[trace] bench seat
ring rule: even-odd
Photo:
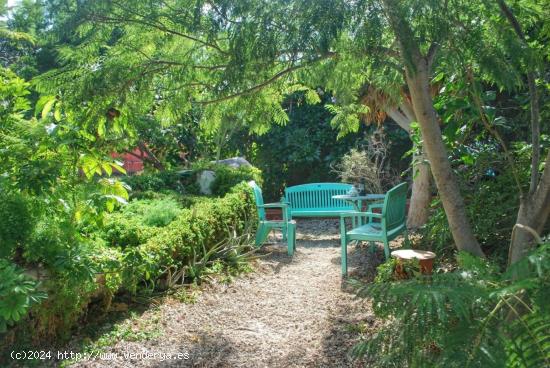
[[[305,209],[301,209],[291,210],[292,217],[326,217],[337,218],[342,214],[351,213],[355,211],[346,209],[338,210],[328,208],[326,209],[310,209],[312,210]]]

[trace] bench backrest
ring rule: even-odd
[[[255,181],[251,181],[247,184],[252,188],[254,195],[259,219],[262,221],[266,219],[266,215],[265,210],[264,208],[259,206],[265,205],[264,204],[263,197],[261,188],[257,185]]]
[[[382,215],[384,219],[386,231],[390,231],[398,227],[405,225],[406,219],[406,209],[407,187],[407,183],[401,183],[391,189],[386,193],[382,210]]]
[[[333,199],[332,196],[337,195],[347,194],[352,187],[352,184],[334,183],[312,183],[288,187],[285,190],[285,201],[289,203],[291,211],[297,210],[320,209],[353,210],[353,205],[343,200]]]

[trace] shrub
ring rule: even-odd
[[[44,217],[39,221],[24,248],[25,259],[30,262],[44,262],[49,265],[53,265],[59,256],[69,248],[70,238],[74,236],[74,228],[67,223],[60,220],[56,217]]]
[[[29,209],[28,201],[22,195],[0,192],[0,257],[9,257],[17,246],[23,244],[30,234],[33,227],[33,219]]]
[[[102,238],[111,246],[130,247],[142,244],[159,232],[157,227],[162,227],[167,225],[175,219],[181,212],[181,205],[171,196],[164,195],[155,200],[134,200],[128,204],[119,212],[109,215],[101,233]]]
[[[168,225],[181,211],[181,207],[177,201],[166,196],[165,198],[151,201],[133,201],[128,208],[125,208],[123,212],[126,214],[133,212],[140,217],[145,225],[150,226],[157,226],[162,227]]]
[[[115,246],[124,248],[137,246],[145,242],[157,233],[159,229],[143,224],[142,218],[129,216],[122,213],[117,213],[109,216],[101,235],[110,246]]]
[[[101,311],[107,309],[114,294],[120,291],[141,292],[171,285],[177,274],[186,281],[191,281],[189,277],[199,278],[209,272],[210,268],[220,269],[221,265],[243,269],[250,236],[239,237],[249,230],[250,219],[255,220],[256,216],[252,193],[247,185],[243,184],[238,186],[223,198],[200,200],[190,209],[182,210],[175,220],[164,227],[152,227],[131,223],[136,217],[124,218],[133,211],[138,212],[146,209],[152,203],[137,203],[127,209],[128,214],[121,212],[112,214],[109,220],[117,229],[112,226],[109,240],[133,245],[122,249],[108,246],[106,241],[80,237],[67,237],[64,228],[65,224],[53,218],[41,222],[32,236],[32,244],[37,247],[42,242],[41,249],[29,259],[44,264],[46,275],[43,285],[48,294],[47,299],[31,307],[28,322],[14,326],[19,339],[32,339],[36,345],[47,339],[68,337],[73,327],[86,316],[91,305],[99,306]],[[0,314],[5,293],[5,287],[11,287],[0,266],[2,281],[0,288]],[[146,235],[132,233],[136,228],[154,230]],[[25,303],[24,309],[19,309],[23,316],[28,310]],[[241,239],[237,242],[230,242],[232,238]]]
[[[181,177],[176,171],[162,171],[161,172],[149,173],[144,173],[140,175],[127,176],[122,180],[130,186],[133,192],[143,192],[147,191],[160,192],[164,190],[173,190],[181,192],[183,188],[180,181]]]
[[[436,273],[431,276],[419,276],[403,281],[366,284],[359,289],[359,295],[372,298],[375,314],[385,322],[376,333],[359,343],[353,351],[356,356],[367,356],[371,367],[539,367],[548,366],[550,354],[548,335],[550,328],[550,313],[548,306],[550,279],[550,243],[540,246],[510,268],[507,272],[501,273],[497,265],[464,252],[459,254],[457,271]]]
[[[46,294],[38,290],[38,283],[25,275],[22,269],[6,260],[0,259],[0,333],[5,332],[8,326],[17,322],[26,315],[30,307],[45,298]]]
[[[215,173],[215,178],[211,188],[213,196],[222,196],[228,193],[233,187],[242,182],[254,180],[261,186],[263,182],[262,173],[258,168],[250,166],[242,166],[235,168],[225,165],[208,162],[198,162],[193,168],[194,175],[190,176],[187,183],[190,186],[195,183],[198,173],[208,169]]]
[[[484,252],[494,258],[498,258],[501,264],[505,265],[507,247],[502,244],[508,244],[511,234],[511,230],[515,222],[519,205],[519,193],[512,174],[503,164],[496,166],[498,155],[489,152],[482,156],[477,158],[476,166],[459,172],[467,212],[475,234],[482,246]],[[445,253],[449,253],[454,250],[452,235],[447,220],[441,201],[438,197],[432,203],[432,213],[427,223],[421,231],[423,247]],[[526,171],[519,175],[529,175]],[[528,163],[523,167],[529,167]]]
[[[180,268],[187,264],[191,259],[207,252],[213,247],[228,238],[230,233],[241,234],[245,231],[247,220],[255,218],[255,207],[249,187],[245,184],[240,184],[223,198],[217,200],[198,203],[190,209],[186,209],[170,224],[161,230],[144,244],[134,248],[128,248],[124,253],[124,286],[131,291],[135,291],[140,283],[154,283],[173,267]]]
[[[261,186],[263,181],[260,170],[254,167],[250,167],[242,166],[238,168],[234,168],[224,165],[215,165],[213,168],[216,174],[216,178],[212,184],[212,194],[216,196],[222,196],[229,192],[232,188],[243,181],[247,182],[253,180],[257,182]]]
[[[380,132],[376,132],[372,136],[364,150],[351,149],[337,164],[333,165],[333,171],[336,172],[343,182],[363,185],[367,193],[382,193],[399,182],[399,175],[390,169],[389,164],[389,143],[387,142],[384,134]]]

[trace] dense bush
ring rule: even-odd
[[[238,168],[234,168],[224,165],[213,165],[209,167],[215,172],[216,176],[211,188],[213,196],[222,196],[229,192],[235,185],[244,181],[254,180],[261,186],[263,182],[262,177],[262,173],[259,169],[252,167],[242,166]]]
[[[0,191],[0,257],[9,257],[16,247],[24,242],[31,233],[33,225],[33,219],[29,208],[28,201],[22,196],[18,194],[14,194],[4,193]]]
[[[357,131],[339,138],[339,131],[330,124],[334,116],[324,105],[332,103],[332,95],[328,92],[320,91],[321,103],[313,105],[306,103],[305,92],[296,92],[286,98],[283,105],[289,116],[289,122],[284,125],[274,125],[264,134],[254,134],[246,130],[239,131],[233,134],[227,146],[227,154],[231,155],[236,154],[247,157],[251,163],[262,171],[264,180],[263,191],[266,201],[277,201],[281,196],[285,187],[305,183],[339,181],[337,174],[332,171],[330,167],[352,148],[361,149],[367,145],[367,138],[378,127],[374,125],[360,124]],[[391,167],[400,172],[408,167],[409,159],[403,159],[403,154],[410,148],[411,144],[406,132],[393,123],[384,123],[384,130],[391,145],[390,157]]]
[[[174,267],[181,268],[194,259],[206,253],[217,244],[228,238],[231,233],[241,234],[245,229],[247,221],[252,221],[255,217],[255,207],[251,192],[245,184],[240,184],[224,197],[218,200],[199,203],[189,209],[184,210],[172,223],[164,228],[146,242],[137,247],[127,249],[124,254],[124,271],[123,278],[125,287],[134,292],[140,283],[154,283]]]
[[[195,204],[189,209],[180,210],[175,220],[162,227],[144,225],[142,215],[149,213],[150,206],[169,207],[174,209],[174,200],[167,196],[159,201],[136,201],[122,211],[110,215],[111,226],[104,235],[107,239],[79,236],[69,230],[69,224],[52,218],[40,220],[25,249],[25,256],[36,265],[31,268],[42,281],[42,288],[49,297],[35,304],[44,294],[35,293],[36,284],[25,280],[12,287],[8,279],[22,278],[21,271],[9,266],[0,265],[0,276],[4,277],[0,293],[0,322],[5,324],[20,319],[26,319],[9,330],[8,334],[37,343],[51,338],[68,337],[73,327],[85,317],[90,304],[107,310],[114,295],[121,292],[136,292],[168,287],[179,272],[181,281],[193,281],[215,263],[218,268],[223,264],[237,264],[247,248],[243,246],[226,246],[226,242],[250,230],[249,226],[256,218],[255,207],[251,191],[246,184],[236,186],[224,198],[193,200]],[[11,296],[14,290],[21,296],[7,300],[3,296]],[[125,247],[110,247],[109,244],[120,245],[124,243]],[[9,306],[4,306],[4,301],[9,302]],[[7,346],[0,345],[0,351]],[[0,333],[0,341],[5,337]],[[156,221],[160,218],[153,216]]]
[[[164,227],[174,220],[182,212],[182,206],[177,200],[175,196],[167,195],[163,195],[153,199],[134,200],[123,207],[119,212],[109,214],[100,233],[101,237],[111,246],[117,246],[122,248],[136,246],[144,243],[150,238],[158,233],[160,227]]]
[[[550,283],[550,244],[543,244],[504,273],[499,271],[498,265],[463,252],[458,255],[458,269],[452,272],[437,272],[430,276],[418,275],[407,280],[395,281],[387,277],[370,284],[361,285],[358,295],[372,297],[375,314],[386,322],[373,335],[369,335],[355,347],[354,352],[356,356],[365,356],[370,366],[375,367],[538,367],[548,366],[550,354],[548,335],[550,328],[550,310],[548,306]]]
[[[16,265],[0,258],[0,333],[5,332],[8,326],[17,322],[27,314],[30,307],[46,297],[45,293],[39,291],[37,282],[24,274],[23,270]]]
[[[144,173],[140,175],[127,176],[122,179],[126,184],[128,184],[133,192],[144,192],[148,191],[159,192],[166,190],[172,190],[180,192],[183,190],[180,180],[180,175],[175,171],[162,171],[158,172]]]
[[[126,214],[118,213],[109,216],[104,228],[101,233],[102,238],[111,246],[121,247],[121,248],[137,246],[145,242],[158,232],[158,228],[145,225],[141,219],[137,217],[128,217]]]
[[[512,228],[515,222],[520,200],[516,183],[510,169],[505,163],[501,153],[494,149],[486,147],[474,157],[475,165],[458,165],[457,173],[460,181],[467,211],[475,233],[482,246],[484,251],[492,257],[500,259],[501,263],[505,262],[508,242],[510,238]],[[452,235],[440,199],[436,198],[432,203],[432,213],[427,223],[421,231],[423,246],[437,251],[448,252],[454,250]],[[526,163],[521,167],[528,167],[528,158],[518,156],[517,161]],[[522,178],[529,174],[525,171],[518,173]]]
[[[139,199],[157,199],[162,198],[167,194],[175,192],[188,195],[199,195],[199,189],[196,181],[199,174],[204,170],[214,171],[216,176],[211,188],[213,196],[221,197],[228,193],[234,186],[244,181],[254,180],[261,184],[262,182],[262,174],[260,170],[251,166],[242,166],[238,168],[233,168],[226,165],[217,164],[210,162],[199,162],[192,165],[192,169],[182,173],[171,171],[144,173],[140,175],[128,176],[123,179],[132,189],[132,198]]]

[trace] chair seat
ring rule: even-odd
[[[366,224],[353,229],[347,232],[347,235],[352,237],[355,238],[355,236],[379,237],[381,237],[382,233],[382,229],[380,225],[375,223],[370,223],[372,224]]]
[[[277,227],[281,227],[287,224],[287,223],[296,224],[296,222],[295,220],[291,220],[286,222],[283,220],[264,220],[259,223],[268,226]]]

